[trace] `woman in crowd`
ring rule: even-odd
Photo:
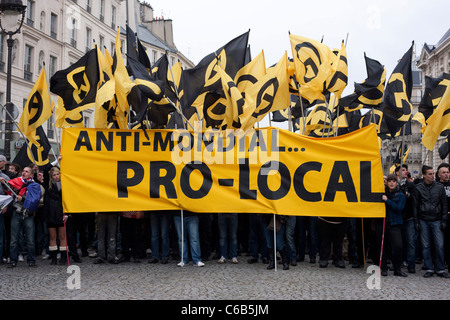
[[[386,205],[386,217],[384,222],[385,226],[385,237],[386,241],[383,245],[382,259],[381,264],[381,274],[386,277],[388,274],[386,251],[389,243],[392,250],[391,257],[394,269],[394,275],[405,277],[408,275],[401,270],[402,256],[402,226],[403,222],[402,213],[404,207],[406,203],[406,198],[403,192],[399,190],[397,177],[394,173],[387,176],[386,191],[382,198]],[[383,232],[383,224],[382,219],[378,219],[376,226],[377,237],[380,244]]]
[[[60,264],[63,265],[67,263],[66,243],[66,239],[64,225],[64,217],[62,205],[61,183],[60,180],[60,171],[58,167],[52,167],[49,172],[49,184],[45,183],[46,191],[44,201],[44,218],[47,223],[49,234],[49,253],[51,260],[51,264],[53,265],[57,264],[57,255],[58,251],[57,236],[59,240],[59,252],[61,253]]]

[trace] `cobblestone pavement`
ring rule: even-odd
[[[80,288],[68,289],[68,282],[73,287],[77,273],[69,272],[67,266],[51,266],[49,260],[36,259],[38,267],[31,268],[24,262],[19,262],[16,268],[7,268],[5,264],[0,265],[0,300],[7,300],[144,300],[322,300],[450,300],[450,280],[436,277],[424,279],[420,264],[414,273],[405,278],[393,276],[391,271],[387,277],[381,277],[380,289],[368,289],[367,282],[373,274],[367,273],[365,269],[354,269],[346,263],[345,269],[336,268],[330,263],[327,268],[319,268],[318,263],[301,262],[285,271],[279,264],[276,271],[266,269],[266,265],[261,263],[247,264],[247,257],[241,256],[238,264],[226,263],[218,265],[217,260],[206,261],[204,267],[196,267],[191,264],[178,268],[176,260],[171,259],[168,264],[150,264],[144,259],[139,263],[130,262],[118,264],[93,264],[93,259],[85,257],[80,264],[71,262],[71,266],[79,267]]]

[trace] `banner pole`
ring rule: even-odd
[[[273,214],[274,224],[274,243],[273,247],[274,253],[274,271],[277,271],[277,258],[276,241],[276,216],[277,215]]]
[[[361,218],[362,241],[363,257],[364,270],[366,267],[366,256],[365,249],[364,232],[364,224],[363,219],[365,218]]]

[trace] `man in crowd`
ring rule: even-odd
[[[443,163],[438,166],[437,172],[438,178],[438,182],[442,183],[444,185],[444,189],[446,194],[448,207],[448,210],[450,210],[450,165],[447,163]],[[445,261],[447,261],[447,264],[450,271],[450,229],[448,226],[444,233],[444,239]]]
[[[413,195],[413,209],[414,223],[416,231],[420,232],[420,236],[422,248],[422,253],[424,261],[424,265],[426,272],[423,277],[432,277],[434,272],[433,262],[431,254],[431,236],[434,242],[436,258],[436,266],[435,271],[439,277],[448,278],[450,277],[445,271],[444,258],[444,231],[447,225],[448,205],[444,188],[442,184],[435,181],[435,176],[433,168],[425,165],[422,168],[423,181],[417,185]]]

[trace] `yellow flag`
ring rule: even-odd
[[[47,83],[45,72],[45,67],[43,67],[39,76],[30,93],[27,101],[24,107],[18,126],[25,136],[33,143],[37,143],[33,134],[37,128],[47,121],[52,116],[52,104]]]
[[[348,79],[348,74],[347,55],[345,46],[343,41],[341,47],[331,65],[333,72],[326,81],[327,83],[326,91],[329,93],[334,93],[337,98],[340,99],[342,93],[347,85]]]
[[[421,125],[421,133],[423,134],[425,131],[426,126],[426,122],[425,117],[422,112],[417,112],[412,118],[413,121],[416,121],[420,123]]]
[[[115,51],[113,66],[113,75],[115,79],[115,92],[117,100],[116,118],[120,129],[126,129],[128,125],[128,116],[130,108],[128,102],[127,97],[131,90],[131,89],[135,84],[131,80],[128,74],[126,67],[124,63],[123,58],[121,51],[120,28],[118,28],[116,36]]]
[[[58,95],[58,103],[55,108],[55,126],[59,128],[78,127],[84,127],[83,117],[82,115],[82,111],[81,111],[77,114],[73,114],[69,115],[65,107],[64,108],[64,103],[62,99]]]
[[[241,118],[242,129],[245,131],[252,128],[256,122],[260,121],[267,113],[279,110],[282,110],[290,106],[289,82],[287,53],[285,53],[278,63],[274,67],[268,68],[265,76],[263,77],[256,83],[247,89],[245,95],[246,105],[244,108]]]
[[[266,67],[265,60],[264,51],[261,51],[255,58],[246,65],[239,70],[234,78],[235,83],[240,92],[245,92],[247,88],[254,84],[266,74]]]
[[[301,95],[311,103],[315,100],[324,100],[323,89],[328,78],[334,74],[332,63],[336,60],[336,56],[329,47],[315,40],[300,36],[289,34],[294,62],[296,79],[300,86],[299,90]]]
[[[114,99],[115,87],[115,80],[112,74],[111,64],[109,64],[107,60],[100,50],[97,45],[97,52],[99,63],[100,79],[99,83],[100,85],[97,94],[95,102],[95,118],[94,122],[96,128],[107,128],[107,114],[110,106],[109,102]]]
[[[243,97],[241,93],[234,82],[231,78],[219,64],[217,70],[221,78],[223,90],[225,95],[225,118],[222,124],[223,129],[225,124],[227,129],[240,129],[241,125],[239,116],[243,113],[243,111],[246,102]]]
[[[432,151],[440,134],[445,130],[450,129],[450,87],[447,86],[446,90],[436,109],[434,111],[432,115],[427,119],[425,131],[422,138],[422,142],[423,146]]]

